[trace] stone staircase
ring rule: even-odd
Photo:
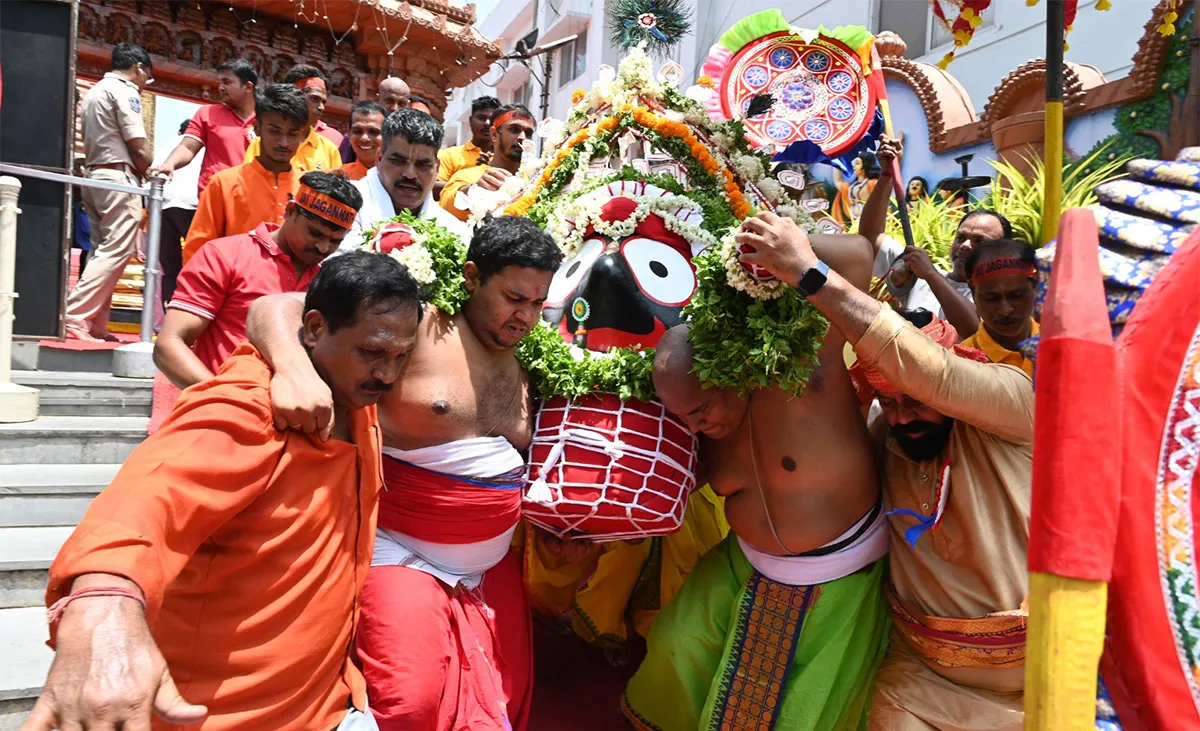
[[[14,382],[40,389],[40,417],[32,422],[0,425],[0,731],[16,730],[32,708],[54,656],[46,646],[44,592],[50,563],[93,499],[109,483],[128,454],[143,440],[151,411],[152,380],[117,378],[105,372],[111,360],[111,350],[69,350],[20,342],[14,361]]]

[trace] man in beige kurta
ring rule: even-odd
[[[1022,699],[1025,644],[1027,573],[1034,399],[1031,378],[1018,367],[987,362],[982,353],[957,347],[955,328],[937,319],[921,331],[846,281],[817,258],[804,233],[793,222],[770,213],[758,213],[736,236],[743,264],[758,264],[798,289],[852,344],[858,360],[852,372],[863,393],[876,396],[884,413],[876,428],[883,438],[884,500],[891,532],[890,593],[893,622],[890,647],[878,674],[869,727],[874,731],[1018,731],[1023,725]]]
[[[132,43],[119,43],[112,51],[112,70],[90,89],[83,101],[82,116],[86,174],[88,179],[132,186],[140,186],[140,176],[150,166],[152,159],[141,111],[140,92],[152,80],[150,55],[142,48]],[[142,218],[142,200],[138,194],[83,187],[82,198],[91,225],[92,250],[78,281],[67,302],[66,329],[67,336],[88,341],[114,339],[107,332],[112,295],[128,261],[136,253],[138,233]]]
[[[855,346],[859,365],[885,412],[872,429],[883,437],[884,499],[892,535],[889,597],[894,615],[890,646],[878,676],[869,727],[874,731],[1002,731],[1022,728],[1027,578],[1034,398],[1031,380],[1020,368],[974,360],[953,354],[955,334],[938,344],[885,307]],[[929,329],[953,334],[953,328],[936,321]]]

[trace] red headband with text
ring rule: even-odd
[[[326,90],[326,85],[324,80],[319,77],[309,77],[295,82],[295,86],[300,89],[303,90],[310,88],[318,88],[322,90]]]
[[[531,116],[525,112],[519,109],[512,109],[492,119],[492,127],[498,130],[505,124],[516,118],[532,120]]]
[[[316,215],[339,227],[346,229],[350,228],[357,215],[357,210],[350,206],[318,192],[308,186],[301,184],[294,200],[299,207]]]
[[[1006,275],[1019,275],[1031,278],[1036,278],[1036,268],[1034,264],[1016,257],[997,257],[976,264],[971,277],[971,283],[974,284],[983,280]]]

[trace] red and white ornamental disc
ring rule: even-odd
[[[827,155],[835,157],[859,141],[873,120],[876,102],[867,82],[859,55],[840,41],[821,35],[808,44],[798,36],[781,31],[748,44],[734,56],[721,79],[720,98],[723,113],[730,119],[742,119],[753,97],[770,92],[777,102],[769,113],[744,121],[748,139],[757,147],[777,151],[798,140],[809,140],[820,146]]]

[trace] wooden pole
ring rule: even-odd
[[[1046,47],[1046,92],[1044,144],[1045,156],[1045,179],[1041,244],[1047,243],[1056,237],[1061,209],[1063,155],[1063,90],[1064,0],[1047,0]]]

